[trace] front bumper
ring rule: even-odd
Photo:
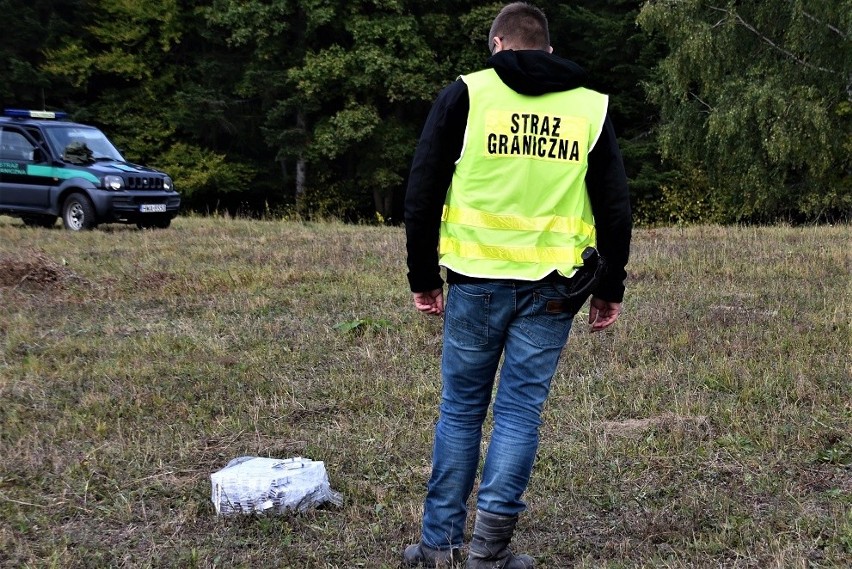
[[[176,192],[154,191],[140,191],[126,190],[124,191],[99,191],[93,200],[99,217],[105,221],[137,221],[156,217],[161,218],[166,217],[170,219],[175,217],[179,211],[181,203],[180,195]]]

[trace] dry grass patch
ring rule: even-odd
[[[672,414],[665,414],[661,416],[641,419],[629,419],[621,421],[601,421],[600,426],[607,435],[641,436],[650,429],[670,430],[674,429],[699,430],[705,430],[709,428],[708,418],[704,416],[689,417]]]
[[[181,217],[166,231],[140,231],[122,226],[77,234],[28,228],[0,216],[0,565],[14,567],[397,567],[402,546],[417,538],[440,390],[441,321],[414,313],[406,281],[402,228]],[[581,313],[556,375],[541,432],[542,442],[515,548],[533,554],[541,567],[848,567],[852,561],[852,377],[850,365],[850,227],[696,228],[637,230],[623,318],[612,331],[587,335]],[[312,458],[325,461],[332,487],[343,494],[344,506],[299,515],[219,519],[212,513],[209,474],[241,455]]]

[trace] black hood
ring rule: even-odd
[[[580,66],[571,61],[540,50],[503,50],[490,57],[487,62],[488,67],[494,68],[501,80],[508,86],[519,94],[536,96],[552,92],[564,91],[583,86],[586,81],[587,74]]]

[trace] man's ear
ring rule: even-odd
[[[548,48],[548,53],[552,54],[553,52],[553,48],[554,47],[550,46]]]

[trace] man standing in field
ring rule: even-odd
[[[619,148],[607,111],[608,97],[583,87],[586,73],[573,62],[552,55],[546,17],[538,8],[519,1],[505,6],[494,20],[488,38],[491,54],[487,69],[461,77],[440,93],[427,119],[413,162],[405,204],[409,281],[416,308],[425,314],[444,315],[441,416],[435,428],[432,470],[424,506],[421,540],[404,550],[405,566],[446,566],[461,561],[467,510],[479,463],[482,432],[501,355],[503,361],[493,406],[494,426],[479,485],[476,518],[466,567],[519,569],[533,567],[532,557],[513,554],[509,549],[536,454],[541,413],[576,313],[591,293],[589,321],[592,333],[611,326],[620,315],[631,233],[631,216],[627,183]],[[440,266],[445,267],[449,287],[445,309]]]

